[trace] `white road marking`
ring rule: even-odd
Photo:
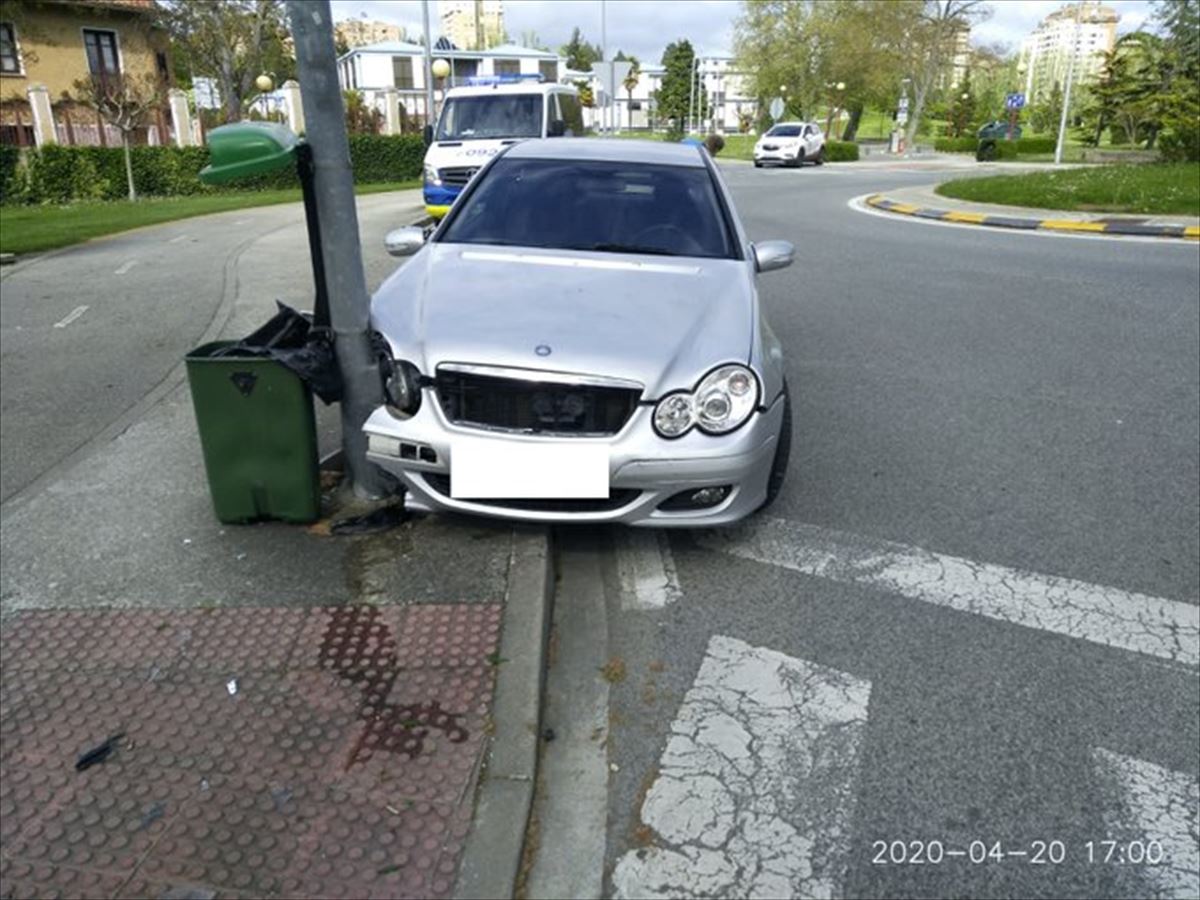
[[[624,853],[612,873],[616,897],[756,896],[761,897],[831,897],[840,895],[847,868],[859,751],[867,723],[870,683],[849,674],[716,634],[710,640],[698,674],[673,723],[657,777],[643,801],[642,818],[670,848],[657,844]]]
[[[169,239],[168,243],[174,244],[185,240],[190,236],[186,234],[182,234],[170,239]]]
[[[1055,576],[1034,573],[935,553],[919,548],[771,518],[762,518],[734,528],[707,531],[697,536],[701,545],[737,556],[790,569],[807,575],[871,587],[900,596],[1045,631],[1158,657],[1196,669],[1200,664],[1200,606]]]
[[[238,219],[233,224],[235,227],[245,225],[250,220],[244,219]]]
[[[90,307],[86,305],[82,305],[77,307],[65,317],[54,324],[53,328],[65,328],[82,316]]]
[[[116,275],[123,275],[127,273],[137,264],[137,260],[128,260],[120,266],[114,273]]]
[[[1133,864],[1155,898],[1194,898],[1200,895],[1200,782],[1186,774],[1170,770],[1144,760],[1126,756],[1101,748],[1094,748],[1093,759],[1098,776],[1108,783],[1111,803],[1106,809],[1105,820],[1109,841],[1117,841],[1126,865]],[[1131,853],[1142,851],[1156,841],[1162,850],[1162,862],[1157,865],[1140,864],[1129,858]],[[1097,839],[1096,858],[1102,860],[1110,848]],[[1130,846],[1129,841],[1140,842],[1135,848]]]
[[[658,530],[626,528],[617,532],[617,564],[622,594],[622,608],[627,609],[659,609],[677,600],[681,595],[673,560],[666,534]]]

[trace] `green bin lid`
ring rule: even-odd
[[[199,178],[207,184],[221,183],[244,177],[258,175],[278,169],[294,161],[295,149],[302,139],[283,124],[267,122],[238,122],[213,129],[207,135],[210,154],[210,164],[200,171]]]

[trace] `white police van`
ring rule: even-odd
[[[426,139],[428,146],[424,160],[424,198],[427,213],[440,219],[476,171],[504,147],[524,139],[563,136],[583,136],[584,130],[581,103],[576,89],[565,85],[541,83],[541,75],[507,76],[469,77],[466,86],[452,88],[447,92],[436,127],[426,127]]]

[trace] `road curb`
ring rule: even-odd
[[[516,527],[503,615],[492,717],[494,728],[491,748],[480,777],[471,829],[467,839],[453,895],[458,900],[512,897],[515,889],[535,785],[546,647],[554,582],[549,529]]]
[[[867,196],[864,202],[873,208],[896,214],[963,224],[1026,230],[1036,230],[1121,236],[1158,237],[1200,241],[1200,227],[1169,224],[1145,224],[1134,222],[1109,222],[1060,219],[1023,218],[927,207],[892,200],[880,194]]]

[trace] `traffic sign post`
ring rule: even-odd
[[[785,108],[785,103],[781,97],[776,97],[769,103],[768,111],[773,121],[777,122],[783,115]]]
[[[1008,129],[1006,139],[1010,141],[1014,140],[1014,133],[1017,120],[1019,116],[1019,112],[1025,105],[1026,99],[1024,93],[1010,93],[1006,95],[1006,107],[1009,113]]]

